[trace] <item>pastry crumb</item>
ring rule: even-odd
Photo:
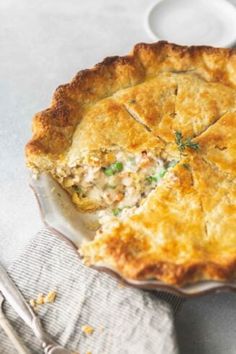
[[[50,291],[44,298],[44,302],[47,303],[54,303],[57,295],[56,291]]]
[[[35,307],[36,305],[36,303],[34,299],[30,299],[29,302],[31,306],[31,307]]]
[[[87,334],[85,335],[90,335],[94,332],[94,328],[88,325],[83,325],[81,328],[83,333]]]
[[[44,293],[39,293],[36,299],[30,299],[29,302],[31,307],[35,310],[39,309],[38,308],[38,306],[48,303],[54,303],[57,295],[56,291],[51,291],[46,295],[42,294]]]
[[[121,289],[125,287],[125,284],[122,282],[118,282],[117,288],[118,287],[120,289]]]
[[[35,300],[34,299],[30,299],[29,302],[30,305],[35,312],[38,312],[38,305],[37,305]]]
[[[91,353],[93,352],[90,351],[86,352],[86,354],[93,354]]]
[[[41,292],[40,295],[39,293],[36,300],[36,304],[38,305],[40,305],[44,304],[44,296]]]

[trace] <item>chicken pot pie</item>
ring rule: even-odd
[[[96,213],[99,219],[99,225],[94,240],[83,245],[79,251],[87,265],[107,265],[129,279],[157,279],[177,286],[202,280],[225,280],[236,278],[236,51],[232,49],[223,49],[208,47],[185,47],[163,42],[152,44],[137,44],[129,56],[108,58],[91,69],[79,72],[72,82],[61,86],[56,90],[49,108],[35,115],[33,122],[33,137],[26,147],[27,164],[32,169],[40,172],[45,171],[52,175],[71,196],[73,202],[81,212]]]

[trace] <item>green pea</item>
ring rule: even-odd
[[[112,210],[112,212],[114,216],[118,216],[122,210],[123,209],[117,208],[116,208]]]
[[[117,161],[117,162],[114,163],[110,166],[114,173],[115,172],[121,172],[123,169],[123,165],[122,163]]]
[[[110,176],[114,175],[114,172],[111,167],[108,167],[104,169],[104,173],[106,176]]]

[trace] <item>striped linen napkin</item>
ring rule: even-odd
[[[178,349],[175,334],[173,316],[181,303],[180,299],[174,296],[163,293],[149,292],[132,288],[123,284],[109,275],[86,267],[80,261],[76,251],[69,242],[46,229],[38,233],[20,257],[9,267],[8,272],[27,300],[36,299],[40,293],[47,294],[51,291],[55,291],[57,295],[54,303],[47,303],[37,306],[37,311],[46,331],[58,342],[67,348],[83,354],[178,354]],[[42,352],[38,341],[10,306],[6,302],[4,307],[6,315],[31,351],[38,354]],[[15,351],[4,332],[0,328],[0,354],[13,354]]]

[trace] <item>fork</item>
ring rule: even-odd
[[[42,347],[45,354],[78,354],[78,353],[70,351],[62,347],[52,340],[48,334],[44,332],[38,317],[32,312],[32,322],[31,327],[33,331],[36,336],[41,342]],[[11,341],[15,347],[19,354],[30,354],[30,351],[26,348],[21,339],[16,332],[6,317],[3,311],[3,304],[5,299],[0,290],[0,324]]]
[[[0,324],[2,328],[5,332],[11,341],[15,348],[19,354],[30,354],[29,350],[26,348],[21,339],[16,332],[7,319],[4,313],[3,308],[3,304],[5,300],[5,299],[0,291]]]
[[[70,351],[57,344],[44,330],[40,320],[38,316],[34,312],[30,306],[26,301],[18,288],[8,274],[4,268],[0,263],[0,289],[6,299],[18,314],[31,329],[39,340],[43,349],[45,354],[75,354]]]

